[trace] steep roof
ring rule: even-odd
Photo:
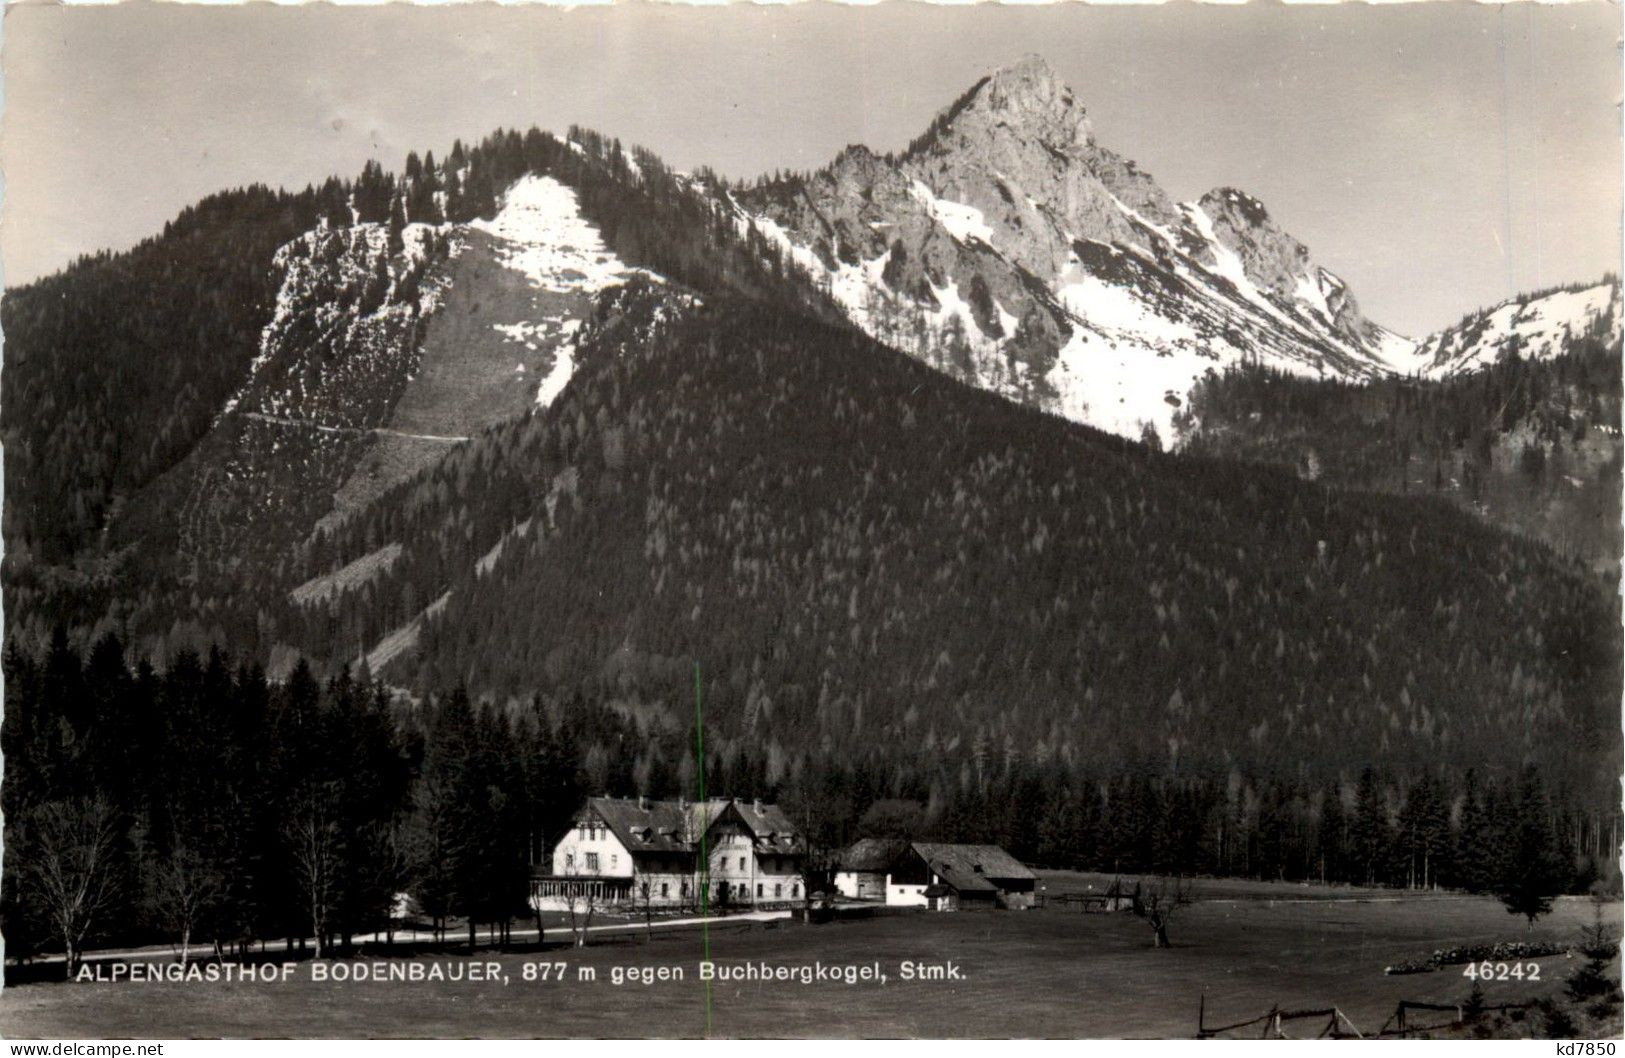
[[[689,817],[694,806],[688,806],[681,802],[596,797],[587,799],[587,813],[596,814],[631,853],[687,853],[692,851],[691,844],[694,831]]]
[[[779,806],[755,801],[733,800],[732,807],[752,835],[759,851],[784,855],[805,852],[805,845],[798,830]]]
[[[861,872],[882,872],[891,870],[909,850],[909,843],[903,839],[863,838],[854,843],[841,853],[836,864],[838,870]]]
[[[997,881],[1034,880],[1036,875],[998,846],[927,843],[915,842],[911,847],[944,882],[963,892],[983,892],[997,890]]]
[[[759,850],[784,855],[805,852],[804,842],[784,812],[775,805],[726,799],[714,799],[698,802],[602,797],[588,798],[583,815],[593,814],[600,818],[631,853],[693,853],[699,838],[725,813],[732,810],[750,832]]]

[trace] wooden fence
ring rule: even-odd
[[[1205,995],[1200,999],[1197,1039],[1211,1039],[1227,1034],[1256,1029],[1260,1039],[1344,1039],[1407,1038],[1412,1034],[1459,1027],[1470,1019],[1464,1004],[1443,1004],[1404,1000],[1399,1002],[1393,1015],[1375,1032],[1364,1033],[1335,1006],[1315,1009],[1290,1010],[1274,1007],[1257,1017],[1222,1025],[1210,1025],[1206,1022]],[[1533,1003],[1512,1003],[1480,1007],[1472,1013],[1479,1016],[1492,1013],[1531,1007]],[[1441,1020],[1431,1018],[1427,1024],[1418,1024],[1410,1015],[1414,1012],[1448,1013],[1451,1017]],[[1288,1027],[1308,1022],[1302,1032],[1288,1033]]]

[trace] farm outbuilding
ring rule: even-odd
[[[836,886],[841,895],[853,899],[876,900],[890,906],[917,906],[937,910],[955,910],[979,907],[1025,909],[1033,906],[1037,876],[999,846],[894,841],[882,839],[863,839],[844,851],[837,865]]]
[[[836,891],[851,899],[886,901],[888,876],[909,852],[909,842],[899,839],[865,838],[856,842],[841,853],[836,865],[834,880]]]

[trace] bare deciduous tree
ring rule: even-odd
[[[1154,931],[1156,948],[1166,948],[1171,946],[1168,936],[1168,923],[1178,909],[1192,903],[1194,899],[1192,889],[1184,879],[1163,877],[1152,883],[1137,882],[1133,893],[1131,908],[1135,915],[1145,920]]]
[[[71,980],[76,972],[85,938],[116,902],[120,888],[114,856],[116,838],[115,813],[108,801],[98,797],[69,801],[52,801],[40,805],[28,816],[34,843],[23,869],[29,886],[42,904],[64,946],[67,979]]]
[[[284,836],[301,894],[308,909],[314,942],[314,958],[323,959],[329,918],[338,895],[341,864],[339,824],[333,815],[334,801],[322,791],[314,791],[301,800],[284,829]]]
[[[595,888],[598,882],[596,876],[576,882],[566,882],[563,886],[563,898],[570,925],[573,947],[585,947],[588,928],[598,905],[598,895]],[[582,873],[572,865],[566,872],[567,876]]]
[[[639,890],[639,897],[645,921],[646,933],[646,943],[652,943],[653,939],[652,928],[652,887],[649,881],[645,880],[640,883]]]
[[[156,864],[151,875],[151,896],[154,909],[165,925],[179,934],[180,945],[179,960],[182,965],[188,962],[191,940],[196,926],[221,897],[225,887],[223,875],[185,843],[177,843],[170,853]]]

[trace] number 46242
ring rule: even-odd
[[[1486,981],[1540,981],[1540,965],[1535,962],[1487,962],[1468,964],[1463,972],[1463,976],[1473,980]]]

